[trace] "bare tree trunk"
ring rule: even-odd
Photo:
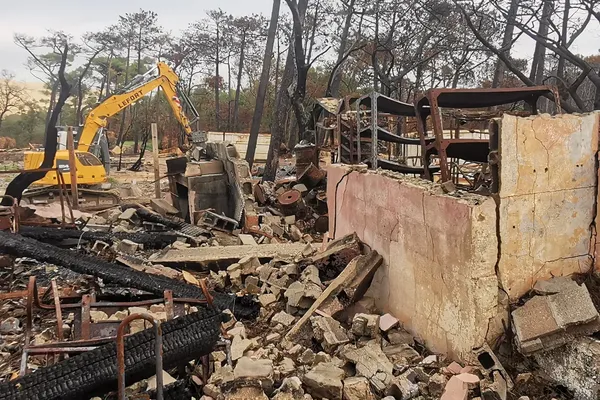
[[[544,75],[545,59],[546,49],[541,41],[537,41],[534,53],[534,57],[532,63],[532,67],[530,75],[530,79],[538,85],[542,83]],[[544,0],[538,35],[543,38],[546,38],[548,33],[549,21],[553,6],[553,0]]]
[[[246,38],[247,32],[245,29],[242,35],[240,54],[238,71],[237,78],[237,85],[235,95],[234,105],[233,126],[236,133],[239,129],[238,123],[239,113],[239,104],[241,88],[241,82],[243,70],[244,61],[244,57]]]
[[[253,117],[250,130],[249,141],[246,156],[246,160],[251,168],[253,164],[256,148],[264,107],[265,98],[267,93],[273,48],[277,28],[280,6],[280,0],[273,0],[273,4],[266,45],[261,75]]]
[[[141,46],[142,36],[142,31],[141,24],[138,35],[137,63],[137,75],[141,75],[141,55],[142,49],[141,51],[142,44]],[[140,131],[136,128],[134,135],[134,146],[133,150],[134,154],[138,154],[139,153],[139,149]],[[134,113],[138,112],[135,108]]]
[[[228,114],[227,127],[227,131],[231,131],[232,116],[231,113],[231,100],[232,102],[231,95],[231,54],[229,54],[227,58],[228,79],[227,90],[227,97],[228,101],[227,106]]]
[[[340,40],[340,46],[338,50],[337,60],[336,65],[337,67],[332,71],[333,77],[329,92],[332,97],[338,97],[341,82],[342,74],[342,64],[346,50],[348,39],[349,32],[351,25],[352,19],[354,12],[354,5],[356,0],[350,0],[348,5],[348,9],[346,15],[344,26]]]
[[[313,19],[313,23],[310,37],[306,59],[306,63],[310,64],[312,55],[313,48],[315,43],[315,39],[318,17],[318,15],[320,3],[318,0],[315,6],[315,10]]]
[[[55,81],[52,86],[49,103],[47,111],[46,119],[45,124],[47,128],[53,110],[54,109],[56,96],[59,88],[60,83],[57,81]]]
[[[275,179],[279,161],[280,148],[285,134],[285,128],[286,114],[291,105],[291,100],[288,94],[288,89],[293,82],[295,66],[294,46],[292,42],[288,49],[288,53],[284,72],[277,95],[276,100],[274,117],[271,129],[271,138],[268,157],[263,178],[263,181],[274,181]],[[303,21],[309,0],[300,0],[298,6],[298,13]]]
[[[118,140],[117,143],[121,148],[121,155],[122,153],[124,141],[125,125],[127,114],[128,109],[126,107],[122,113],[121,123],[120,123]],[[124,85],[127,85],[129,78],[130,55],[131,49],[131,37],[128,41],[127,54],[126,64],[125,71],[125,78]],[[121,159],[120,157],[118,166],[116,171],[120,171],[121,167]],[[115,92],[118,88],[115,83]],[[118,74],[117,77],[118,80]]]
[[[219,45],[220,35],[219,28],[217,25],[216,38],[216,48],[215,75],[215,79],[214,83],[215,87],[214,89],[215,101],[215,116],[216,130],[219,131],[220,129],[220,91],[219,82],[220,84],[219,75],[219,66],[220,62]]]
[[[566,58],[562,55],[560,55],[557,67],[557,76],[560,78],[557,84],[561,98],[564,102],[568,97],[568,89],[565,85],[564,80],[565,76],[564,75],[566,62]],[[565,0],[563,16],[561,31],[561,37],[560,39],[561,43],[564,47],[568,47],[568,35],[570,7],[570,0]]]
[[[510,6],[507,19],[506,28],[505,28],[501,51],[508,57],[510,56],[514,31],[514,24],[517,14],[520,0],[511,0]],[[499,58],[496,63],[492,87],[499,87],[504,79],[504,77],[506,66]]]

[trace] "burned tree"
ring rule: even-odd
[[[68,83],[65,77],[65,70],[67,62],[69,47],[65,42],[61,58],[60,67],[58,73],[58,80],[60,83],[60,90],[58,99],[47,124],[44,145],[45,151],[43,160],[39,168],[52,168],[57,150],[58,132],[56,125],[63,106],[70,95],[71,87]],[[28,188],[32,183],[44,177],[47,172],[22,172],[11,181],[6,190],[5,195],[11,196],[20,201],[24,190]],[[10,205],[10,200],[6,197],[1,204],[5,205]]]

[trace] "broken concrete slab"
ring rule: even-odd
[[[256,241],[252,235],[248,234],[239,234],[238,237],[238,243],[241,245],[258,245]]]
[[[124,239],[119,242],[117,247],[120,252],[131,255],[136,253],[143,246],[139,244],[132,241],[128,239]]]
[[[360,313],[355,315],[352,321],[352,333],[359,336],[364,336],[373,338],[377,336],[379,332],[379,315],[371,314],[366,314]]]
[[[560,276],[545,280],[539,280],[534,284],[533,290],[536,294],[541,295],[549,295],[558,293],[566,289],[574,287],[577,283],[573,280],[571,276]]]
[[[391,382],[393,369],[393,365],[382,351],[378,343],[374,341],[369,341],[364,347],[356,349],[350,348],[344,350],[342,355],[346,360],[355,364],[357,376],[367,377],[373,386],[381,392],[385,390]]]
[[[409,380],[405,374],[392,378],[391,385],[387,388],[386,394],[394,397],[394,399],[401,400],[408,400],[417,397],[419,394],[419,386]]]
[[[379,326],[381,330],[381,331],[386,332],[395,327],[399,324],[399,320],[387,312],[386,314],[382,315],[379,320]]]
[[[364,377],[348,377],[343,382],[343,400],[375,400],[375,396],[371,391],[369,381]]]
[[[304,376],[302,380],[306,386],[308,393],[317,398],[326,398],[332,400],[342,400],[343,390],[343,380],[345,376],[344,370],[331,363],[321,363],[317,365],[306,374]]]
[[[170,374],[165,371],[162,371],[163,383],[164,387],[172,383],[176,382],[176,378],[175,380]],[[157,386],[157,379],[156,375],[155,375],[148,379],[147,384],[147,391],[149,391],[156,390]]]
[[[572,335],[579,336],[593,333],[600,330],[600,323],[599,316],[585,285],[569,284],[559,293],[546,296],[536,296],[528,301],[521,307],[512,312],[513,328],[517,345],[523,354],[530,354],[543,349],[546,350],[560,346],[569,341]]]
[[[292,259],[296,256],[301,253],[306,245],[302,243],[289,243],[281,244],[248,245],[199,247],[179,250],[170,250],[164,255],[152,261],[154,263],[168,264],[171,263],[191,263],[204,264],[212,262],[218,262],[237,261],[246,256],[269,259],[272,258],[287,258]]]
[[[292,340],[306,324],[318,308],[325,307],[343,291],[346,295],[351,294],[349,297],[351,301],[361,297],[367,289],[374,274],[384,260],[377,252],[373,251],[366,255],[361,255],[351,260],[344,270],[334,279],[296,324],[286,335],[287,340]]]
[[[246,339],[241,336],[234,336],[231,345],[231,357],[233,361],[237,360],[242,358],[245,352],[250,348],[252,344],[252,340]]]
[[[242,357],[238,361],[234,370],[234,376],[236,380],[250,380],[259,381],[263,389],[269,392],[273,387],[273,362],[269,359],[261,359],[255,360],[248,357]]]
[[[291,325],[295,321],[295,317],[286,313],[286,312],[282,311],[274,315],[271,321],[274,323],[279,323],[286,327]]]
[[[176,216],[180,214],[179,210],[172,205],[164,199],[150,199],[150,207],[155,211],[161,215],[165,217],[169,217]]]
[[[321,343],[321,345],[326,352],[332,353],[338,346],[349,342],[350,340],[344,329],[339,322],[330,317],[317,316],[311,318],[312,327],[313,327],[314,338]]]
[[[561,347],[547,351],[536,353],[534,357],[540,367],[551,379],[573,391],[575,398],[583,400],[597,400],[600,386],[600,341],[589,337],[580,337],[572,340]]]
[[[401,364],[414,364],[420,361],[422,358],[420,354],[410,346],[407,344],[397,344],[383,347],[383,351],[386,356],[394,363]]]

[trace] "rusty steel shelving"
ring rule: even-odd
[[[429,167],[432,156],[437,155],[439,159],[441,181],[451,181],[451,164],[448,160],[449,158],[484,163],[488,163],[490,152],[490,139],[483,139],[461,138],[457,135],[453,138],[444,138],[441,108],[464,109],[476,109],[492,107],[523,101],[529,105],[532,114],[538,114],[537,102],[540,97],[553,95],[560,113],[560,103],[556,88],[551,86],[535,86],[533,87],[454,89],[443,88],[439,89],[430,89],[418,99],[415,105],[417,124],[421,144],[425,179],[433,180],[434,171]],[[428,117],[432,118],[433,135],[429,135],[426,122]]]

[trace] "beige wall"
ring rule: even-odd
[[[330,232],[335,231],[335,238],[353,232],[385,258],[385,265],[378,270],[371,288],[379,308],[394,315],[401,320],[405,328],[424,339],[428,347],[435,352],[447,353],[456,358],[467,358],[472,349],[484,344],[489,321],[498,315],[498,283],[495,272],[497,253],[495,204],[492,199],[475,195],[458,198],[438,193],[439,187],[428,182],[395,174],[368,172],[352,172],[342,179],[351,169],[347,166],[333,165],[328,168],[328,198],[330,214]]]
[[[500,220],[501,254],[499,262],[499,276],[502,286],[512,300],[516,300],[530,290],[537,280],[587,271],[591,264],[590,248],[595,212],[597,177],[596,155],[598,148],[598,120],[600,112],[584,115],[561,115],[552,117],[548,115],[524,118],[506,115],[502,118],[500,138]]]
[[[598,194],[598,135],[600,112],[584,115],[541,116],[522,118],[507,115],[501,120],[500,143],[500,189],[497,206],[494,198],[467,194],[455,197],[441,193],[439,185],[418,179],[382,171],[368,171],[341,165],[333,165],[328,168],[328,200],[330,219],[330,233],[337,238],[353,232],[385,258],[385,265],[378,270],[368,294],[374,297],[381,311],[390,312],[402,321],[405,328],[424,339],[431,350],[459,359],[468,359],[472,350],[499,335],[498,323],[507,313],[498,303],[507,304],[501,287],[513,302],[529,291],[537,280],[590,270],[596,250],[595,220]]]

